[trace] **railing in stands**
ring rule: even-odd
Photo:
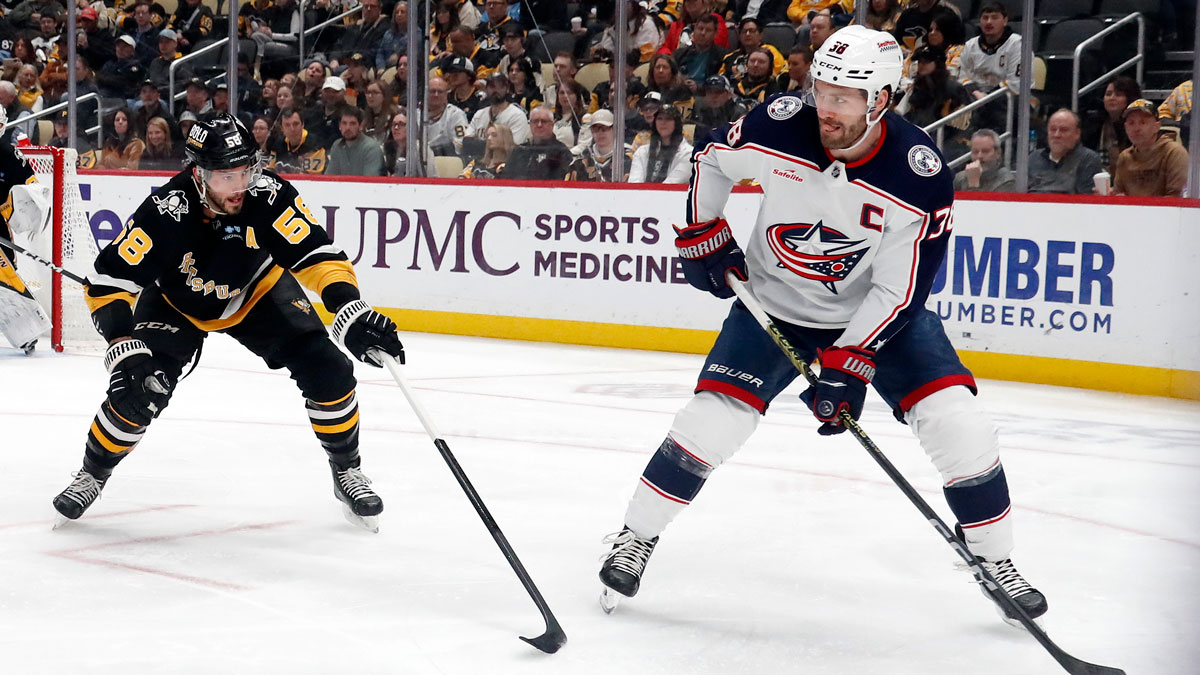
[[[299,69],[303,69],[305,65],[305,37],[326,27],[357,13],[361,13],[363,7],[360,3],[353,7],[337,15],[306,29],[301,30],[299,38]],[[301,25],[303,25],[303,11],[304,1],[300,2],[301,18]]]
[[[175,78],[176,70],[179,66],[196,58],[197,57],[220,48],[230,41],[230,37],[224,37],[213,42],[190,53],[172,61],[169,67],[168,80],[168,95],[166,100],[173,103],[176,99],[175,92]]]
[[[0,134],[6,133],[9,128],[24,125],[31,122],[35,123],[42,118],[50,116],[68,108],[69,102],[62,102],[49,107],[35,113],[11,120],[0,127]],[[97,132],[97,148],[103,143],[100,135],[101,123],[103,112],[103,102],[99,94],[92,92],[75,98],[77,104],[93,99],[97,101],[97,125],[86,129],[85,133]],[[49,139],[39,139],[41,145],[49,144]]]
[[[1073,52],[1071,110],[1078,113],[1079,98],[1102,85],[1131,66],[1136,65],[1136,78],[1139,83],[1143,82],[1145,55],[1145,17],[1140,13],[1135,12],[1113,23],[1095,35],[1078,44]],[[1081,56],[1084,49],[1089,45],[1102,39],[1107,35],[1132,22],[1137,22],[1138,32],[1136,54],[1122,63],[1081,88],[1080,84],[1081,74]]]
[[[926,133],[932,135],[936,132],[935,140],[939,150],[943,150],[945,132],[944,127],[954,119],[972,112],[1002,97],[1006,99],[1006,128],[999,138],[1004,147],[1004,166],[1010,165],[1012,149],[1013,132],[1017,94],[1006,86],[1004,86],[928,125],[923,128]],[[970,154],[967,153],[947,163],[949,169],[956,169],[970,161]]]

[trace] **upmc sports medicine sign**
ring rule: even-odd
[[[556,340],[686,350],[704,349],[727,312],[727,305],[687,286],[676,258],[671,226],[681,219],[686,195],[680,190],[598,189],[442,181],[408,182],[297,179],[296,184],[310,208],[355,263],[367,299],[377,306],[434,315],[455,315],[454,330],[480,335],[545,335],[547,326],[572,325],[572,330],[552,331]],[[956,347],[971,352],[1129,365],[1187,374],[1200,372],[1200,274],[1200,210],[1177,207],[959,200],[947,255],[927,306],[941,316]],[[113,238],[139,201],[165,177],[117,175],[101,177],[84,175],[84,202],[99,244]],[[745,238],[760,196],[741,192],[731,197],[726,215]],[[1010,361],[1001,371],[981,375],[1022,377]],[[538,325],[536,331],[512,331],[513,322]]]

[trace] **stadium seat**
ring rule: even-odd
[[[49,119],[43,118],[38,120],[37,124],[38,130],[38,139],[40,143],[44,145],[49,143],[50,139],[54,137],[53,130],[53,124]]]
[[[389,85],[394,81],[397,73],[397,68],[393,66],[385,70],[378,78]]]
[[[961,18],[965,21],[971,20],[977,18],[977,4],[976,0],[948,0],[948,4],[957,9]]]
[[[643,63],[634,70],[634,75],[641,79],[643,83],[648,83],[649,79],[649,63]]]
[[[455,178],[460,175],[464,167],[463,161],[459,157],[453,156],[436,156],[434,159],[437,176],[443,178]]]
[[[541,65],[541,75],[546,86],[549,86],[555,83],[555,76],[553,63],[549,62],[543,62]]]
[[[1033,69],[1033,81],[1031,86],[1034,91],[1043,91],[1045,87],[1047,72],[1047,68],[1045,60],[1035,55]]]
[[[1157,18],[1161,12],[1161,0],[1100,0],[1097,14],[1101,16],[1125,16],[1135,12],[1139,12],[1151,18]]]
[[[1037,17],[1041,20],[1056,24],[1058,20],[1069,18],[1090,17],[1093,13],[1095,0],[1043,0],[1036,11]]]
[[[1051,58],[1072,58],[1074,50],[1080,43],[1100,32],[1104,28],[1104,24],[1100,20],[1092,18],[1080,18],[1063,20],[1052,25],[1044,32],[1041,47],[1038,51]],[[1090,49],[1100,49],[1100,44],[1094,42]]]
[[[609,68],[607,64],[603,63],[591,63],[582,67],[576,75],[576,81],[578,82],[590,91],[594,89],[596,85],[609,80]]]
[[[530,51],[543,63],[552,63],[554,55],[560,52],[568,52],[574,54],[577,38],[574,34],[566,31],[555,31],[531,39]]]
[[[789,23],[771,23],[763,28],[762,42],[773,45],[784,55],[788,54],[796,42],[796,32],[793,26]]]

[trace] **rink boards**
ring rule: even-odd
[[[687,287],[676,260],[671,225],[682,219],[686,194],[682,187],[606,186],[588,188],[505,182],[470,183],[447,180],[336,179],[325,177],[294,179],[306,203],[354,262],[366,300],[393,316],[405,330],[702,353],[711,346],[728,304]],[[957,201],[947,257],[927,305],[941,316],[965,363],[981,377],[1200,399],[1200,211],[1184,199],[1152,204],[1124,198],[1108,204],[1085,198],[986,195]],[[147,173],[111,175],[82,171],[81,192],[93,233],[101,247],[115,236],[139,202],[167,176]],[[730,199],[726,214],[740,236],[746,237],[761,195],[741,188]]]

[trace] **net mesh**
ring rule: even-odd
[[[39,182],[52,187],[52,205],[51,225],[42,232],[35,234],[24,243],[31,251],[81,277],[88,275],[98,251],[82,202],[76,168],[77,154],[74,150],[40,146],[18,148],[32,165]],[[26,259],[20,267],[21,276],[51,317],[54,327],[50,337],[56,350],[97,351],[104,349],[104,342],[92,324],[82,285],[52,271],[44,265]]]

